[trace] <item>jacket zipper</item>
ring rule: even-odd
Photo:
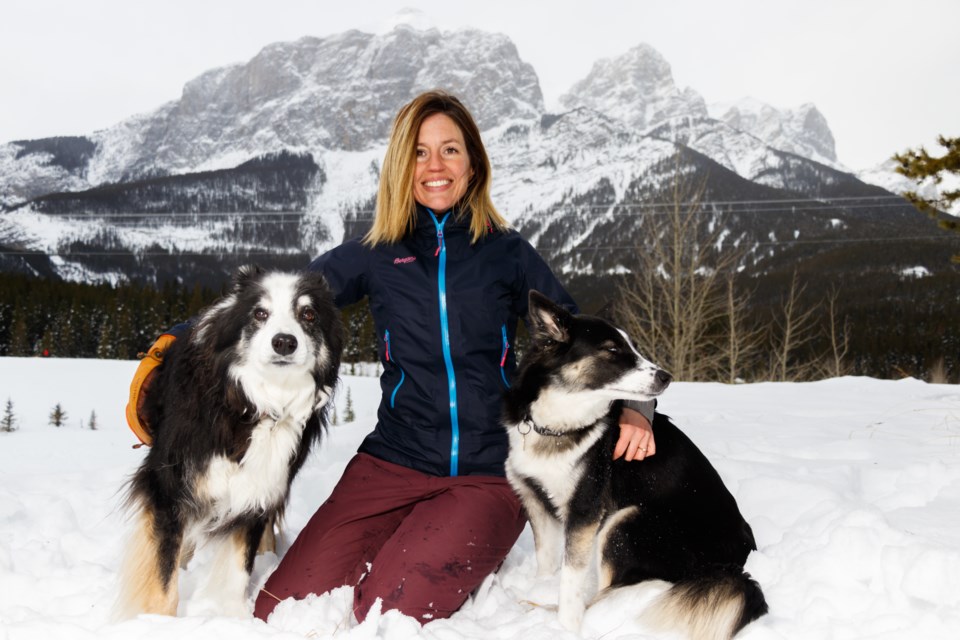
[[[392,410],[395,406],[395,399],[398,392],[405,380],[405,370],[394,360],[394,365],[398,368],[401,374],[401,378],[392,391],[390,399],[390,406]],[[385,360],[390,363],[391,360],[390,336],[389,330],[386,330],[384,335],[385,345]]]
[[[438,247],[435,255],[439,257],[438,284],[442,346],[448,381],[449,405],[450,409],[451,425],[450,476],[458,476],[459,440],[459,427],[456,380],[452,359],[450,341],[446,283],[446,265],[447,259],[446,248],[443,235],[443,227],[450,215],[449,211],[439,222],[433,211],[428,209],[437,231]]]
[[[503,382],[506,388],[511,388],[505,374],[505,365],[510,347],[508,342],[506,325],[502,324],[501,328],[502,334],[502,355],[500,363],[500,371]]]

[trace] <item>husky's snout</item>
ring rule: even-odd
[[[654,375],[654,384],[656,393],[662,393],[669,385],[672,381],[672,375],[666,371],[658,368]]]

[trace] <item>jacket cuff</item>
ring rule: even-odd
[[[656,407],[657,401],[655,399],[646,401],[626,400],[623,401],[624,406],[639,412],[652,424]]]

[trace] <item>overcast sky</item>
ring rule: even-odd
[[[619,56],[641,42],[654,46],[671,64],[677,86],[693,88],[709,102],[730,101],[749,96],[783,109],[812,101],[824,114],[834,134],[839,160],[853,169],[867,168],[906,148],[924,144],[934,151],[936,134],[960,135],[960,0],[578,0],[477,0],[465,2],[422,0],[259,0],[3,0],[0,6],[0,141],[90,133],[179,97],[183,84],[207,69],[248,60],[269,43],[354,30],[381,31],[404,6],[421,10],[429,23],[444,30],[467,26],[508,34],[538,74],[548,108],[600,58]]]

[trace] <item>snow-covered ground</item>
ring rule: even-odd
[[[674,418],[715,464],[754,530],[759,545],[746,566],[763,587],[772,612],[742,632],[742,639],[960,639],[960,387],[919,382],[844,378],[804,384],[674,384],[661,399],[660,408]],[[122,486],[144,455],[123,421],[123,405],[135,362],[0,358],[0,414],[10,399],[20,430],[0,435],[0,640],[267,638],[381,638],[566,640],[578,637],[562,629],[549,605],[556,597],[557,580],[536,580],[532,537],[527,529],[498,574],[490,577],[455,617],[423,625],[395,612],[373,612],[360,626],[350,621],[350,588],[280,606],[268,624],[252,619],[144,616],[118,625],[108,623],[125,523],[119,508]],[[287,545],[328,493],[375,417],[378,384],[374,377],[345,376],[337,398],[339,417],[344,415],[348,388],[357,420],[333,427],[294,484],[286,525]],[[634,618],[647,594],[633,590],[600,602],[587,612],[582,637],[653,639]],[[262,582],[278,561],[272,554],[258,559],[254,579]],[[58,402],[69,417],[64,427],[49,426],[47,417]],[[184,599],[190,600],[195,572],[187,571],[180,580]],[[93,411],[99,429],[87,429]]]

